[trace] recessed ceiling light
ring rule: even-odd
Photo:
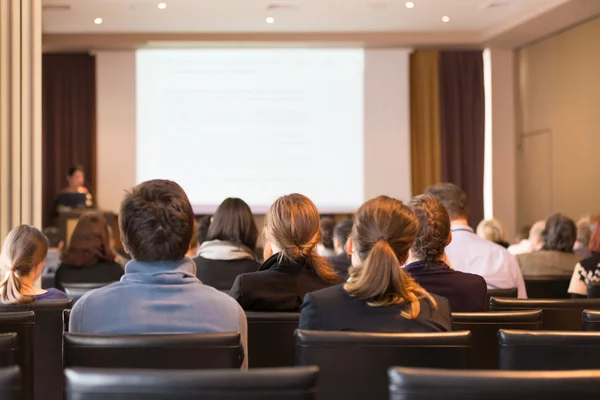
[[[94,21],[95,24],[102,24],[103,20],[104,19],[97,17],[99,18],[95,18]]]
[[[405,4],[406,8],[413,9],[415,5],[414,2],[410,1],[407,1]]]
[[[275,21],[276,20],[272,17],[268,17],[265,19],[266,23],[271,24],[273,24]]]
[[[166,9],[167,5],[166,3],[159,3],[158,6],[159,9]]]
[[[441,18],[442,22],[446,23],[450,21],[450,18],[448,16],[444,16]]]

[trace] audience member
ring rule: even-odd
[[[596,228],[600,225],[600,216],[598,216],[594,223],[595,229],[592,230],[591,237],[589,243],[589,248],[592,255],[576,264],[573,272],[568,291],[573,297],[587,297],[588,292],[587,287],[589,283],[596,283],[600,282],[600,229]]]
[[[200,282],[193,272],[194,262],[185,256],[193,233],[194,214],[186,194],[177,183],[165,180],[152,180],[140,184],[127,194],[121,204],[119,220],[122,241],[132,259],[127,265],[121,281],[87,293],[75,304],[70,316],[70,331],[77,333],[119,334],[240,332],[243,344],[247,341],[247,324],[245,314],[239,305],[227,295]]]
[[[529,230],[529,235],[527,239],[519,240],[521,241],[517,244],[509,246],[508,251],[515,256],[520,254],[529,253],[535,251],[539,251],[543,246],[543,242],[541,236],[543,231],[545,227],[545,220],[540,220],[535,223]]]
[[[508,237],[504,225],[498,219],[492,218],[494,219],[484,220],[479,223],[476,231],[478,236],[482,238],[495,243],[505,248],[509,248]]]
[[[199,250],[199,246],[197,238],[197,235],[193,234],[192,235],[192,236],[188,250],[186,254],[187,257],[195,258],[197,255]],[[196,220],[194,220],[193,225],[193,231],[197,233],[198,225],[198,224]]]
[[[123,274],[123,268],[115,260],[115,255],[110,245],[108,225],[103,215],[98,212],[87,212],[80,217],[71,236],[69,245],[63,249],[61,256],[61,263],[55,275],[55,287],[64,291],[63,283],[111,283],[119,280]]]
[[[198,245],[201,246],[206,240],[210,226],[212,217],[210,216],[202,216],[197,222],[198,226],[197,227],[196,234]]]
[[[320,219],[321,240],[317,246],[317,253],[322,256],[330,258],[336,255],[334,248],[333,237],[333,232],[335,223],[333,219],[328,217]]]
[[[108,228],[110,244],[111,249],[115,255],[115,261],[124,269],[126,265],[130,260],[130,258],[124,251],[121,246],[117,246],[117,244],[112,227],[109,224]]]
[[[336,255],[330,258],[329,261],[341,277],[345,279],[348,274],[348,270],[351,265],[351,258],[346,249],[347,240],[352,230],[352,220],[343,220],[335,225],[333,232],[333,242]]]
[[[402,202],[385,196],[381,196],[364,203],[354,217],[353,231],[347,245],[352,255],[352,265],[349,280],[344,284],[306,294],[301,310],[299,329],[341,331],[409,332],[450,331],[451,327],[450,308],[446,299],[428,293],[411,277],[401,267],[406,261],[419,227],[416,217]]]
[[[321,240],[318,210],[311,200],[300,194],[292,194],[278,198],[270,207],[265,217],[265,235],[267,240],[266,255],[272,251],[272,255],[261,265],[259,272],[247,273],[237,276],[230,293],[242,306],[245,310],[258,311],[298,311],[305,294],[341,282],[340,278],[325,258],[317,254],[316,247]]]
[[[451,219],[451,228],[453,239],[446,249],[446,253],[452,268],[458,271],[467,272],[482,276],[486,281],[488,289],[499,289],[518,288],[518,298],[527,298],[526,290],[522,274],[516,259],[503,247],[479,237],[468,224],[467,220],[469,211],[468,199],[464,191],[456,185],[449,183],[441,183],[427,189],[425,193],[436,197],[446,209]]]
[[[582,259],[589,258],[592,254],[589,248],[590,239],[592,230],[591,221],[591,216],[587,216],[580,219],[577,223],[577,236],[576,241],[573,248],[574,253]]]
[[[48,251],[45,259],[44,266],[42,274],[55,274],[60,264],[60,257],[63,245],[63,243],[60,239],[60,233],[57,227],[48,227],[43,230],[43,233],[46,237],[48,241],[49,245]]]
[[[518,255],[517,258],[524,276],[571,276],[573,271],[573,267],[582,259],[573,253],[573,246],[576,240],[577,230],[575,223],[567,217],[559,213],[551,216],[546,220],[546,224],[542,236],[544,245],[540,251]]]
[[[480,312],[484,310],[487,294],[487,286],[485,280],[481,276],[453,270],[446,263],[445,248],[452,240],[452,234],[450,228],[450,219],[447,212],[441,203],[431,195],[421,195],[412,199],[410,206],[419,221],[419,228],[406,265],[406,270],[427,292],[448,298],[452,312]]]
[[[255,251],[258,236],[258,232],[253,215],[248,205],[242,200],[238,198],[228,198],[222,202],[216,211],[209,229],[207,240],[201,245],[198,255],[194,260],[197,267],[196,275],[203,283],[223,291],[229,291],[236,277],[243,273],[257,271],[260,265],[256,260]]]
[[[4,242],[0,256],[1,268],[4,274],[3,278],[0,282],[0,301],[4,304],[20,304],[43,300],[66,299],[66,294],[54,288],[46,290],[37,288],[34,283],[41,275],[48,249],[48,240],[40,231],[33,227],[25,225],[21,225],[10,231]]]

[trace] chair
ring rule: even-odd
[[[0,305],[0,314],[4,312],[31,311],[35,312],[35,323],[33,352],[34,358],[34,395],[36,399],[42,398],[46,400],[62,400],[63,386],[62,361],[62,311],[71,307],[72,302],[69,298],[59,300],[51,300],[15,305]]]
[[[248,342],[249,368],[262,368],[294,366],[295,344],[294,331],[298,329],[299,319],[299,313],[269,312],[247,312],[248,334]]]
[[[600,282],[590,282],[587,286],[587,298],[600,298]]]
[[[508,289],[488,289],[485,307],[485,311],[489,311],[489,301],[491,297],[504,298],[517,298],[518,296],[518,289],[516,288],[512,288]]]
[[[407,368],[390,368],[389,375],[390,400],[463,400],[467,399],[506,400],[524,399],[531,400],[562,400],[566,399],[589,400],[597,399],[600,388],[600,371],[540,371],[534,372],[512,371],[466,371]]]
[[[18,365],[20,369],[21,389],[21,393],[24,399],[33,399],[34,393],[34,347],[35,317],[33,312],[30,311],[26,312],[4,312],[0,313],[0,337],[3,338],[0,364],[1,368],[13,365]]]
[[[600,311],[584,310],[582,315],[583,323],[583,331],[600,331]]]
[[[498,330],[503,329],[538,330],[542,327],[542,310],[535,310],[533,311],[518,311],[496,312],[468,313],[453,313],[453,331],[471,331],[471,351],[469,367],[475,369],[498,369]]]
[[[18,345],[18,340],[17,333],[0,333],[0,368],[14,365],[18,365],[17,361]]]
[[[68,297],[72,299],[74,304],[85,294],[90,291],[96,289],[109,285],[114,282],[90,283],[76,283],[62,282],[60,283]]]
[[[542,329],[547,330],[570,331],[578,331],[582,330],[582,313],[584,309],[600,310],[600,299],[500,299],[493,297],[490,300],[490,311],[522,310],[525,309],[530,310],[539,309],[543,309],[543,318]]]
[[[389,367],[396,365],[444,368],[466,368],[468,364],[468,354],[470,347],[470,332],[418,333],[402,333],[394,334],[351,332],[335,332],[298,330],[296,334],[296,365],[315,365],[319,367],[319,386],[318,399],[341,399],[348,400],[359,399],[382,400],[388,397],[386,372]]]
[[[316,394],[318,369],[314,367],[298,368],[257,369],[248,371],[230,370],[190,371],[172,370],[109,370],[85,368],[67,369],[65,373],[66,385],[65,400],[159,400],[175,399],[182,400],[208,399],[213,400],[260,400],[264,399],[313,400]]]
[[[73,333],[64,333],[64,367],[121,368],[183,369],[239,368],[242,363],[242,353],[239,333],[164,334],[108,335],[97,335]]]
[[[19,368],[16,364],[11,366],[3,367],[0,368],[0,399],[5,400],[20,400],[26,398],[22,394],[21,386],[22,382]]]
[[[56,274],[53,273],[49,274],[43,274],[41,278],[42,289],[46,289],[53,288],[55,287],[55,275]]]
[[[528,299],[567,299],[571,297],[568,292],[571,276],[566,277],[552,276],[525,276],[524,280],[527,292]]]
[[[558,331],[548,332],[539,332],[508,330],[500,330],[498,334],[499,348],[499,363],[500,369],[507,370],[563,370],[586,369],[600,369],[600,333],[594,332],[562,332]]]

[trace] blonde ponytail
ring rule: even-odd
[[[20,304],[32,302],[34,300],[33,296],[25,295],[21,294],[22,283],[17,275],[16,270],[10,269],[5,275],[2,281],[0,281],[0,301],[5,304]]]

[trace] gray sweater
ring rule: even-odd
[[[189,257],[179,261],[149,263],[132,260],[125,266],[125,274],[120,281],[85,294],[73,307],[70,318],[69,331],[77,333],[110,334],[181,333],[240,332],[242,344],[247,349],[247,320],[243,310],[236,301],[227,295],[209,286],[203,284],[195,277],[195,265]],[[244,359],[244,368],[248,363],[246,355]]]

